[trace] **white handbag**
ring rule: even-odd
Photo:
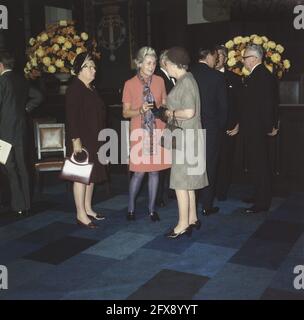
[[[0,139],[0,163],[4,165],[6,164],[9,154],[11,150],[12,146],[11,144],[5,141]]]
[[[82,149],[86,154],[86,160],[83,162],[78,162],[75,158],[73,153],[70,158],[65,159],[63,167],[60,176],[61,179],[67,180],[69,181],[82,183],[88,185],[90,184],[90,179],[93,168],[93,163],[88,162],[89,156],[88,152],[86,149],[82,148]]]

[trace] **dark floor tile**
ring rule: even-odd
[[[80,238],[75,237],[67,236],[49,244],[45,246],[39,250],[32,253],[28,255],[24,256],[24,258],[36,261],[43,262],[51,264],[59,264],[73,256],[78,254],[85,250],[89,247],[95,245],[98,241],[90,239]]]
[[[194,295],[209,279],[208,277],[165,269],[162,270],[127,298],[129,300],[151,300],[155,299],[160,300],[187,300],[191,299]]]
[[[304,231],[304,225],[297,223],[291,223],[286,221],[272,220],[268,220],[258,227],[257,231],[251,236],[258,239],[269,241],[267,240],[273,241],[284,242],[294,244]]]
[[[26,235],[18,239],[19,241],[24,242],[30,242],[35,243],[46,244],[57,240],[76,230],[80,229],[79,228],[76,224],[72,224],[60,222],[59,221],[50,224],[44,227],[29,233]]]
[[[282,242],[278,242],[266,241],[255,238],[250,238],[242,247],[229,261],[229,262],[237,264],[264,268],[268,269],[277,270],[288,254],[292,247],[292,244]]]
[[[270,213],[269,217],[272,219],[276,219],[280,220],[287,221],[304,224],[304,217],[303,213],[304,209],[303,197],[303,193],[300,193],[289,196],[279,208]]]
[[[18,240],[14,240],[7,243],[5,243],[0,246],[0,264],[6,264],[11,261],[15,260],[25,255],[25,254],[29,254],[41,248],[41,244],[37,243],[36,244],[23,242]]]
[[[276,289],[271,288],[267,288],[263,294],[260,299],[263,300],[304,300],[304,294],[302,289],[302,292],[298,291],[293,292]]]

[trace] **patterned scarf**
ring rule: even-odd
[[[155,118],[151,110],[146,111],[142,116],[142,128],[148,133],[146,138],[149,138],[149,142],[148,147],[144,140],[144,153],[147,154],[153,155],[154,152],[153,147],[153,132],[155,128]],[[152,76],[148,78],[147,82],[139,73],[139,71],[137,75],[143,86],[143,103],[153,104],[155,101],[152,93],[150,88],[152,80]]]

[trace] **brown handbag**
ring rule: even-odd
[[[88,185],[90,184],[90,179],[92,172],[93,167],[93,163],[89,163],[89,154],[87,150],[83,148],[81,149],[86,153],[86,157],[85,161],[81,162],[78,162],[75,158],[74,152],[70,158],[65,159],[63,167],[61,172],[59,176],[62,179],[74,182],[77,182],[82,183]]]

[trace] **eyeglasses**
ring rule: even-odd
[[[244,60],[251,57],[256,57],[253,55],[248,55],[250,56],[245,56],[241,58]]]
[[[96,68],[96,66],[94,65],[84,65],[83,68],[89,68],[91,70],[95,70]]]

